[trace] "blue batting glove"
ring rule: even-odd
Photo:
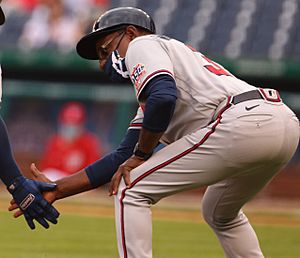
[[[31,229],[35,229],[34,219],[40,223],[44,228],[50,228],[47,220],[53,223],[53,224],[57,224],[57,219],[59,216],[59,212],[49,203],[44,199],[41,193],[45,191],[50,191],[55,189],[56,185],[55,183],[49,183],[31,180],[21,176],[16,178],[14,182],[9,186],[7,188],[12,195],[15,201],[23,212],[28,225]]]

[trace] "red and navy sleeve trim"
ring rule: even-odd
[[[130,124],[128,129],[141,129],[143,124],[141,123],[132,123]]]
[[[138,98],[140,94],[143,90],[149,81],[155,77],[159,75],[161,75],[165,74],[169,75],[173,78],[174,77],[172,73],[170,71],[166,70],[157,70],[146,77],[143,82],[139,88],[137,92],[137,96]]]

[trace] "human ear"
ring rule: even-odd
[[[131,25],[129,25],[126,29],[126,35],[130,38],[128,39],[132,40],[138,36],[138,32],[137,28]]]

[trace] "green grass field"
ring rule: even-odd
[[[117,258],[117,252],[115,234],[114,221],[112,217],[106,217],[64,214],[61,217],[58,225],[54,226],[47,230],[42,229],[39,225],[34,232],[28,229],[23,219],[14,220],[8,212],[0,211],[0,258],[96,258]],[[154,219],[154,258],[209,258],[207,257],[215,258],[224,257],[222,251],[216,238],[207,225],[201,222],[185,221],[173,221]],[[300,257],[300,227],[267,225],[254,225],[255,229],[260,237],[260,241],[266,257],[275,258],[295,258]]]

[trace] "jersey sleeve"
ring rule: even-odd
[[[144,115],[144,113],[142,109],[142,107],[139,107],[137,111],[136,116],[131,121],[129,125],[129,128],[127,129],[141,129],[142,127]]]
[[[150,36],[142,37],[130,43],[129,47],[126,54],[126,65],[129,71],[130,77],[133,84],[135,88],[137,99],[145,87],[150,80],[158,75],[167,74],[173,77],[173,65],[167,53],[159,41],[155,38]]]

